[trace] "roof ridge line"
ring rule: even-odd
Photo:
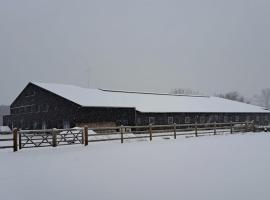
[[[100,90],[106,92],[112,92],[125,93],[140,94],[144,94],[157,95],[172,96],[180,96],[195,97],[205,97],[209,98],[211,96],[203,95],[195,95],[181,94],[177,94],[163,93],[147,92],[130,91],[120,90],[115,90],[107,89],[97,88]]]

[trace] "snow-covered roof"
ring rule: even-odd
[[[142,112],[157,113],[169,113],[174,112],[193,113],[197,112],[202,113],[270,113],[270,111],[258,106],[238,102],[216,97],[204,96],[190,96],[180,95],[160,94],[150,93],[128,92],[85,88],[72,85],[45,83],[34,82],[33,84],[47,90],[71,101],[85,107],[111,107],[134,108],[138,111]]]

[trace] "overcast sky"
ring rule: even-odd
[[[270,0],[264,0],[99,0],[0,0],[0,67],[1,71],[0,88],[0,104],[9,104],[29,81],[64,83],[74,84],[87,87],[88,77],[90,78],[90,87],[144,91],[167,92],[176,87],[196,89],[206,94],[212,94],[237,90],[247,96],[252,96],[263,88],[270,87]]]

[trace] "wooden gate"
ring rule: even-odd
[[[19,149],[26,148],[42,147],[53,146],[69,145],[74,144],[82,144],[84,143],[83,138],[83,129],[61,129],[63,130],[55,129],[51,129],[49,130],[40,130],[22,131],[18,131],[18,135],[19,139],[18,144],[19,142]]]

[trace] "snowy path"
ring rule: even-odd
[[[0,199],[11,200],[19,199],[26,200],[45,200],[49,199],[62,200],[88,199],[97,200],[172,200],[244,200],[270,200],[270,172],[270,134],[260,133],[252,134],[192,138],[181,140],[161,140],[120,144],[116,143],[97,143],[84,147],[80,145],[66,147],[31,149],[23,150],[16,153],[9,151],[0,151]]]

